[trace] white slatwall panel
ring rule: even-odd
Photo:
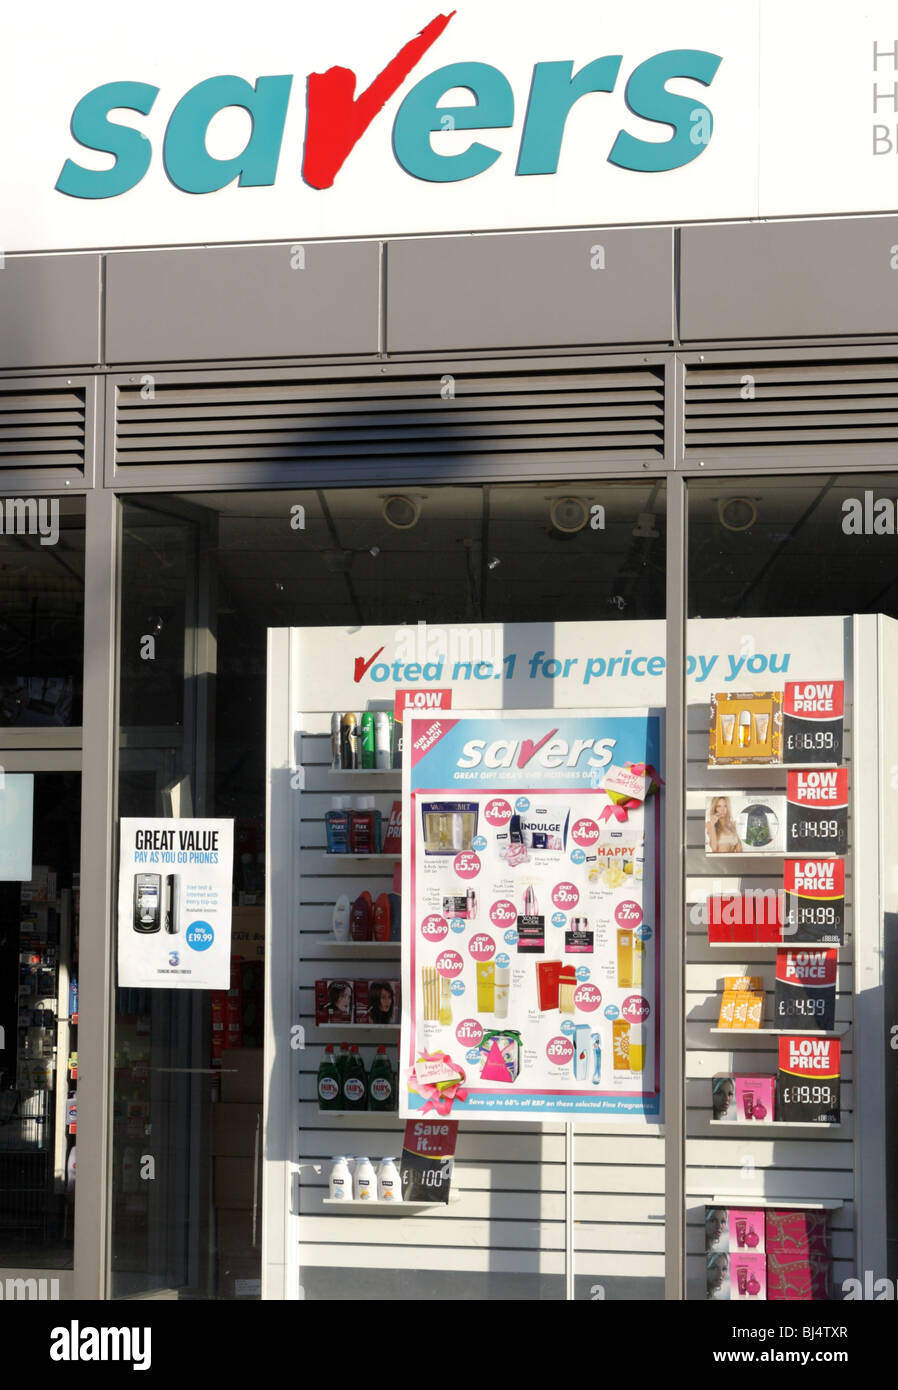
[[[716,1129],[711,1126],[711,1079],[716,1072],[776,1074],[778,1038],[740,1034],[734,1045],[724,1035],[711,1033],[718,1020],[723,976],[744,973],[764,975],[766,997],[764,1026],[772,1026],[776,948],[717,948],[708,944],[707,927],[690,922],[687,928],[686,1081],[687,1115],[687,1298],[705,1299],[704,1206],[716,1194],[743,1195],[747,1208],[758,1195],[842,1200],[843,1206],[831,1214],[834,1289],[854,1271],[854,1054],[851,1028],[841,1039],[841,1127],[797,1130]],[[768,865],[758,856],[749,861],[749,872],[740,876],[735,857],[715,859],[704,853],[705,796],[748,788],[786,794],[785,769],[708,769],[709,704],[689,705],[687,748],[687,904],[703,904],[707,894],[756,890],[779,890],[782,886],[782,857],[772,857]],[[851,860],[852,818],[849,810],[849,853],[846,859],[846,911],[845,944],[838,950],[836,1024],[853,1021],[853,968]],[[850,796],[856,795],[850,761],[850,686],[846,675],[846,710],[843,766],[848,764]]]
[[[351,1297],[352,1270],[422,1270],[562,1276],[564,1272],[565,1144],[563,1125],[462,1124],[453,1187],[459,1199],[447,1208],[414,1216],[338,1213],[322,1205],[332,1155],[366,1153],[373,1158],[401,1151],[403,1121],[375,1113],[337,1118],[319,1114],[316,1096],[317,1067],[326,1043],[344,1041],[344,1032],[317,1029],[314,1020],[314,980],[326,976],[363,977],[370,963],[374,973],[399,977],[399,959],[371,953],[329,955],[331,909],[338,895],[391,890],[392,865],[327,859],[323,816],[335,795],[372,795],[384,818],[401,794],[399,769],[391,779],[330,773],[330,711],[303,715],[295,752],[304,769],[304,789],[296,799],[299,805],[300,1020],[306,1030],[306,1050],[300,1053],[299,1152],[299,1231],[301,1268],[345,1268]],[[605,1297],[661,1297],[664,1273],[664,1143],[659,1127],[616,1126],[611,1133],[586,1126],[575,1130],[575,1268],[578,1297],[589,1297],[592,1286],[602,1285]],[[361,1042],[366,1065],[385,1035],[372,1029],[345,1030],[345,1040]],[[395,1063],[397,1036],[388,1044]]]

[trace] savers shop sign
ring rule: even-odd
[[[443,7],[423,0],[394,0],[388,7],[350,0],[339,6],[290,6],[283,0],[260,0],[250,11],[224,0],[211,18],[203,10],[158,0],[137,41],[111,0],[93,0],[89,25],[74,29],[60,0],[49,0],[40,12],[14,13],[5,22],[0,105],[26,134],[0,150],[5,212],[0,233],[5,251],[312,239],[691,220],[721,213],[750,215],[757,209],[756,133],[744,115],[757,104],[757,36],[743,13],[729,15],[648,1],[635,12],[561,0],[550,9],[492,0]]]
[[[121,820],[118,908],[118,982],[120,987],[182,989],[228,989],[230,981],[231,912],[233,857],[233,820],[128,818]]]

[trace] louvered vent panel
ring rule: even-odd
[[[117,401],[117,468],[121,473],[134,466],[204,464],[309,464],[352,459],[376,471],[388,459],[463,461],[514,458],[523,469],[568,456],[588,461],[606,457],[663,457],[664,370],[660,367],[631,371],[579,369],[540,372],[524,368],[518,373],[461,372],[450,380],[435,374],[390,375],[390,379],[272,380],[262,377],[237,383],[155,384],[153,399],[145,399],[139,386],[119,385]]]
[[[875,361],[789,363],[753,368],[742,365],[731,367],[694,365],[687,368],[685,390],[685,456],[711,458],[742,452],[781,453],[784,448],[801,447],[819,453],[832,445],[840,448],[898,443],[898,361],[882,359]]]
[[[0,389],[0,471],[6,472],[42,468],[75,469],[83,475],[85,462],[85,394],[83,388],[55,386],[44,389],[25,390],[17,386],[11,389]]]

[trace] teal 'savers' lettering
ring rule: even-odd
[[[181,191],[196,195],[215,192],[236,181],[238,187],[268,187],[275,183],[293,79],[290,75],[260,76],[252,83],[238,76],[219,74],[194,85],[173,105],[162,139],[162,164],[169,181]],[[496,145],[465,136],[465,132],[503,130],[514,125],[515,94],[501,70],[483,62],[460,62],[442,67],[418,81],[401,102],[393,127],[393,152],[398,163],[412,178],[431,183],[461,182],[485,174],[504,154]],[[634,68],[624,88],[627,106],[638,118],[672,129],[667,140],[646,140],[621,129],[610,139],[606,162],[630,172],[667,172],[683,167],[704,152],[713,130],[712,114],[702,100],[667,91],[666,82],[684,78],[710,87],[722,57],[702,50],[677,49],[653,55]],[[83,200],[117,197],[138,185],[151,167],[154,147],[147,133],[109,118],[119,111],[150,117],[161,89],[139,81],[103,83],[80,99],[72,113],[71,132],[80,146],[115,157],[111,168],[92,169],[66,158],[55,186],[60,193]],[[560,164],[566,122],[574,106],[587,96],[599,103],[616,88],[623,56],[605,54],[574,72],[573,60],[538,62],[534,67],[519,146],[515,178],[555,174]],[[303,170],[309,187],[328,187],[356,142],[363,137],[375,112],[360,109],[366,92],[349,112],[338,159],[326,147],[332,133],[326,120],[307,121]],[[253,127],[243,149],[224,159],[212,157],[206,146],[208,128],[219,112],[236,107],[249,113]],[[474,102],[441,105],[442,99],[455,90],[467,90]],[[416,50],[390,81],[391,90],[422,55]],[[328,181],[313,172],[320,164],[332,170]],[[426,47],[441,33],[451,15],[437,26]],[[595,105],[593,119],[601,121],[601,105]],[[433,135],[441,136],[439,150],[433,148]],[[330,70],[353,78],[347,69]]]

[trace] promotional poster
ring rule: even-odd
[[[558,711],[453,716],[439,712],[410,719],[404,746],[404,816],[408,837],[402,894],[410,905],[409,930],[403,941],[402,1112],[490,1119],[556,1116],[660,1119],[659,947],[661,807],[660,716],[646,711],[559,715]]]
[[[27,882],[32,878],[32,840],[34,781],[34,774],[5,774],[0,770],[0,882],[15,881]]]
[[[120,987],[202,989],[227,989],[230,984],[230,958],[233,851],[233,820],[216,819],[123,818],[120,823],[120,857],[118,911],[118,983]]]

